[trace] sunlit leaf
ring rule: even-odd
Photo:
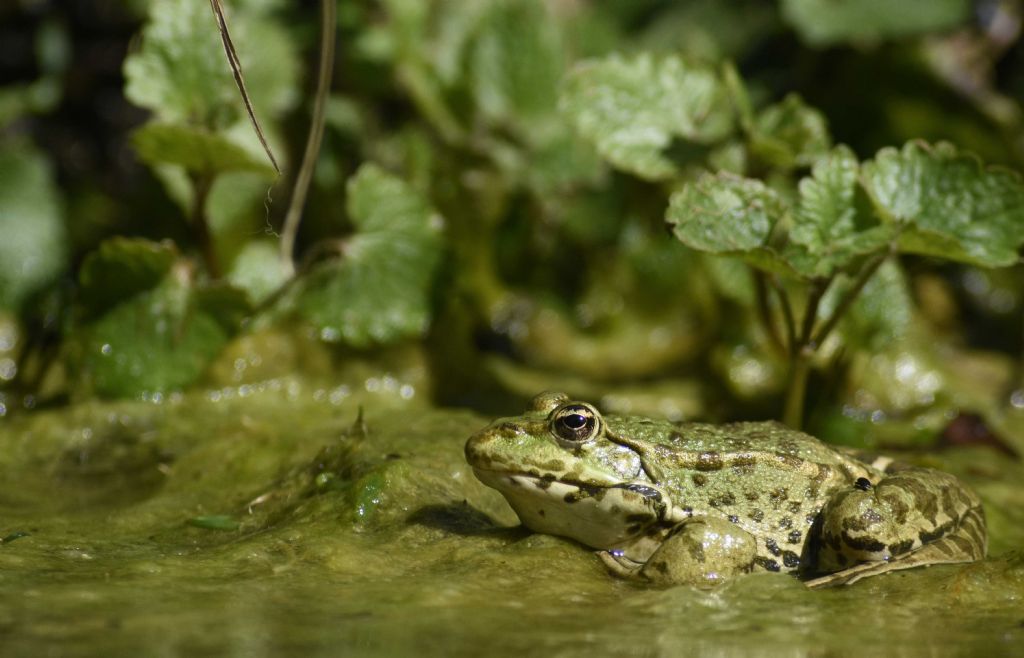
[[[882,249],[892,237],[892,225],[881,225],[868,204],[858,183],[859,167],[856,157],[848,147],[840,146],[814,167],[811,177],[804,178],[799,184],[799,201],[794,213],[794,220],[790,235],[793,242],[807,249],[812,275],[828,276],[862,256]]]
[[[901,149],[885,148],[862,167],[864,185],[882,219],[893,224],[900,230],[898,242],[901,251],[924,254],[987,267],[1008,266],[1019,261],[1018,251],[1024,242],[1024,187],[1019,176],[1011,171],[984,167],[975,156],[958,152],[952,145],[942,143],[932,146],[919,142],[910,142]]]
[[[687,184],[678,192],[672,195],[666,217],[677,238],[692,248],[709,253],[739,257],[755,267],[784,274],[793,274],[793,269],[769,243],[774,226],[787,212],[786,204],[775,192],[759,181],[740,177],[726,173],[715,175],[705,175],[696,182]]]
[[[134,103],[153,111],[157,120],[220,129],[242,118],[244,111],[229,67],[209,3],[190,0],[153,0],[149,7],[149,20],[143,32],[140,49],[126,58],[124,65],[126,97]],[[279,22],[268,20],[266,14],[271,7],[267,2],[251,1],[230,3],[228,19],[249,92],[257,109],[277,113],[290,107],[297,100],[298,62],[292,42]]]
[[[275,174],[271,164],[263,152],[254,152],[232,141],[221,133],[213,133],[204,129],[178,124],[147,123],[133,134],[132,141],[142,159],[153,165],[164,163],[179,165],[191,172],[203,174],[214,174],[231,171],[251,171],[265,173],[269,176]]]
[[[649,54],[642,54],[628,59],[615,55],[581,64],[566,78],[561,105],[580,133],[595,144],[600,154],[615,166],[644,178],[653,180],[670,178],[678,169],[666,152],[675,139],[710,144],[728,135],[733,125],[732,107],[725,88],[715,70],[686,62],[674,56],[657,59]]]
[[[317,327],[322,338],[361,347],[419,335],[426,329],[430,319],[430,293],[441,254],[442,219],[408,184],[373,165],[364,165],[348,183],[348,212],[357,232],[344,242],[340,259],[320,263],[304,279],[298,301],[299,313]]]

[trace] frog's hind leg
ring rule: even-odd
[[[812,588],[853,583],[863,578],[892,571],[927,565],[968,562],[983,558],[986,550],[985,521],[979,498],[951,475],[928,469],[898,467],[874,487],[864,481],[834,497],[823,511],[820,548],[818,556],[818,570],[834,572],[806,582]]]

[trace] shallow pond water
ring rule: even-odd
[[[991,527],[993,556],[981,563],[900,572],[847,587],[811,592],[791,577],[768,573],[743,577],[715,590],[645,588],[609,577],[593,553],[569,541],[524,532],[500,496],[476,482],[461,456],[464,439],[488,421],[467,411],[431,409],[417,402],[377,395],[330,396],[293,381],[251,389],[246,395],[190,394],[171,402],[90,403],[8,420],[0,428],[0,653],[12,655],[223,655],[227,654],[462,655],[492,654],[753,656],[890,655],[1008,655],[1024,653],[1024,467],[987,449],[948,451],[927,459],[962,476],[984,496]]]

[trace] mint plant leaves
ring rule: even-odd
[[[339,258],[318,264],[305,276],[296,302],[298,314],[318,328],[322,340],[342,342],[354,347],[365,347],[421,335],[427,328],[431,315],[431,293],[442,250],[442,219],[415,190],[406,183],[374,165],[364,165],[348,183],[348,213],[356,232],[339,245]]]
[[[879,215],[901,229],[898,241],[901,252],[925,254],[985,267],[1003,267],[1019,262],[1018,250],[1024,243],[1024,188],[1018,175],[1006,170],[985,168],[975,156],[961,153],[947,142],[932,146],[921,142],[910,142],[901,149],[887,148],[879,152],[873,161],[865,164],[863,170],[864,185]]]
[[[616,167],[648,180],[667,179],[678,173],[678,169],[665,152],[678,138],[703,144],[713,143],[730,134],[733,128],[734,114],[727,90],[717,71],[709,67],[688,63],[676,56],[660,58],[644,53],[630,58],[615,55],[581,64],[568,75],[564,85],[561,103],[579,133],[593,142],[600,154]]]
[[[176,390],[194,383],[239,327],[242,317],[251,312],[242,292],[219,285],[211,287],[197,283],[193,278],[194,267],[169,243],[157,243],[140,239],[114,238],[103,244],[84,261],[79,276],[80,296],[71,349],[71,370],[80,387],[103,397],[133,397]]]

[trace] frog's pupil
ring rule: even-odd
[[[577,431],[586,426],[587,422],[587,418],[581,414],[571,414],[564,417],[563,421],[566,427],[572,430]]]

